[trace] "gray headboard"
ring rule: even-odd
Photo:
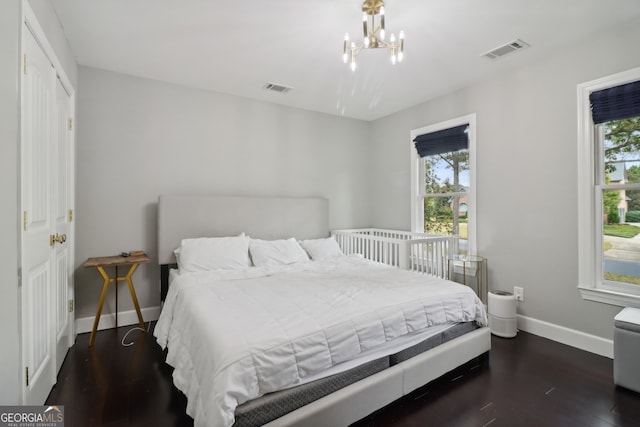
[[[328,212],[328,200],[323,198],[242,197],[235,196],[191,195],[164,195],[159,197],[158,206],[158,260],[160,265],[176,263],[173,251],[179,246],[183,238],[230,236],[245,232],[249,237],[272,240],[293,237],[300,239],[329,237]]]

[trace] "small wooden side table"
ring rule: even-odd
[[[131,277],[137,268],[139,264],[149,263],[150,259],[145,253],[125,257],[120,255],[114,256],[88,258],[82,266],[86,268],[95,267],[98,271],[103,279],[103,287],[99,301],[90,339],[89,346],[94,345],[96,331],[98,326],[104,302],[109,285],[112,282],[116,284],[116,328],[117,326],[117,283],[121,281],[126,281],[135,307],[140,327],[145,330],[144,323],[135,291]],[[131,266],[125,276],[118,276],[118,266]],[[115,273],[114,277],[108,276],[104,269],[106,267],[115,267]]]

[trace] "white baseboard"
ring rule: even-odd
[[[517,323],[518,329],[536,335],[609,358],[613,359],[613,341],[572,329],[522,315],[517,315]],[[138,322],[135,310],[125,311],[118,314],[118,326],[136,325]],[[81,333],[90,332],[93,326],[94,317],[86,317],[76,319],[76,333]],[[152,321],[156,321],[160,316],[161,306],[140,309],[145,322]],[[115,327],[115,315],[111,313],[101,316],[98,330],[113,328]]]
[[[517,315],[517,325],[518,329],[524,331],[555,341],[593,353],[613,359],[613,341],[589,334],[522,315]]]
[[[138,325],[137,315],[134,309],[129,311],[119,312],[118,317],[118,326]],[[75,319],[76,333],[80,333],[91,332],[95,317],[85,317]],[[141,312],[144,322],[155,321],[160,317],[161,306],[154,307],[142,308]],[[115,328],[115,313],[110,313],[101,315],[98,327],[99,330]]]

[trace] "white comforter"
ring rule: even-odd
[[[486,325],[486,313],[481,302],[469,287],[431,277],[397,269],[350,256],[271,269],[251,268],[245,270],[179,274],[172,283],[154,333],[160,346],[168,348],[167,362],[175,368],[173,375],[175,384],[188,398],[187,413],[194,418],[196,426],[232,426],[236,406],[266,393],[286,388],[299,383],[309,376],[355,357],[361,353],[389,340],[435,325],[471,321]]]

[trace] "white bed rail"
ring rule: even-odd
[[[396,267],[436,276],[447,279],[448,274],[447,261],[450,255],[457,253],[458,236],[439,235],[373,228],[360,229],[334,230],[332,234],[345,254],[359,253],[368,259]]]

